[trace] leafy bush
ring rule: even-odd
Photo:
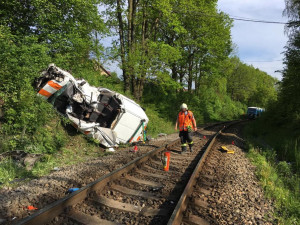
[[[13,160],[9,158],[0,162],[0,186],[1,184],[1,183],[8,184],[8,182],[9,182],[17,178],[27,177],[31,177],[31,173],[26,170],[21,166],[13,161]]]
[[[279,224],[289,224],[293,225],[298,223],[300,219],[300,181],[299,176],[293,173],[290,166],[287,162],[282,161],[278,163],[272,159],[275,154],[273,150],[259,149],[251,147],[248,156],[256,167],[256,173],[261,182],[264,190],[267,197],[275,201],[275,205],[276,209],[275,216],[278,221],[279,219]],[[268,158],[265,156],[273,156]]]
[[[4,122],[1,127],[2,141],[7,142],[2,144],[6,150],[25,147],[23,146],[30,142],[30,137],[37,129],[45,124],[53,115],[53,110],[46,102],[37,97],[32,85],[34,78],[37,77],[41,68],[45,67],[50,60],[50,58],[47,53],[48,49],[42,44],[37,43],[37,39],[33,37],[24,37],[23,39],[19,39],[15,36],[11,34],[7,28],[0,26],[0,60],[2,64],[0,68],[0,96],[4,101]]]
[[[66,135],[63,131],[47,126],[43,127],[40,127],[36,132],[33,137],[33,144],[30,145],[26,147],[26,151],[28,152],[41,153],[45,153],[49,154],[54,153],[57,151],[62,147],[63,147],[66,142]]]
[[[299,154],[300,150],[298,144],[298,137],[289,129],[290,125],[288,124],[281,124],[278,127],[278,121],[272,121],[273,116],[271,115],[278,113],[268,111],[264,116],[248,125],[245,130],[248,136],[248,138],[255,146],[259,145],[261,148],[254,148],[250,146],[250,151],[248,155],[256,166],[258,175],[266,192],[267,196],[275,200],[276,212],[276,216],[279,220],[279,224],[296,224],[300,219],[300,180],[299,176],[300,172],[299,168],[300,159]]]
[[[269,117],[273,112],[268,111],[260,118],[250,124],[246,128],[246,133],[250,136],[258,139],[258,144],[262,146],[267,146],[271,149],[275,149],[269,153],[274,155],[269,155],[265,153],[268,160],[274,161],[275,158],[281,161],[286,161],[291,163],[291,167],[295,172],[300,173],[300,156],[299,137],[297,131],[293,132],[293,125],[288,124],[282,124],[278,125],[276,121],[270,120],[275,117]]]
[[[174,126],[176,119],[175,117],[174,120],[175,121],[170,121],[160,113],[158,109],[153,105],[144,105],[146,109],[146,113],[149,118],[149,122],[147,128],[147,135],[149,135],[153,137],[160,133],[168,133],[166,134],[174,133]]]

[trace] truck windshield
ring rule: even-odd
[[[250,108],[248,110],[248,114],[251,113],[255,113],[256,111],[256,109]]]

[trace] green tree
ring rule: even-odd
[[[281,91],[280,91],[278,107],[285,106],[279,111],[283,114],[279,117],[285,117],[297,127],[297,123],[299,126],[300,118],[300,98],[299,100],[300,92],[300,76],[299,72],[300,66],[300,33],[299,29],[300,25],[300,2],[296,0],[286,0],[286,8],[284,14],[288,16],[289,20],[289,25],[287,26],[289,37],[289,41],[286,47],[284,65],[285,63],[285,67],[282,74],[283,78],[281,84]]]
[[[275,101],[277,97],[277,92],[275,86],[278,80],[272,77],[266,73],[246,64],[242,63],[236,56],[230,59],[231,66],[227,69],[231,71],[227,75],[227,91],[228,93],[234,101],[238,101],[249,106],[267,107],[270,103]]]
[[[89,56],[92,51],[96,51],[93,44],[95,39],[93,35],[96,32],[101,33],[105,30],[103,21],[99,15],[97,7],[99,0],[88,0],[84,1],[72,0],[23,0],[19,1],[0,1],[0,19],[2,24],[10,28],[11,33],[17,37],[22,38],[28,36],[33,36],[37,38],[37,42],[45,44],[49,49],[49,54],[53,60],[59,64],[63,64],[65,69],[71,69],[89,60]]]
[[[47,104],[37,97],[32,85],[34,79],[42,68],[47,66],[47,64],[51,59],[47,54],[49,50],[47,47],[41,44],[37,43],[37,39],[33,37],[26,37],[22,40],[18,40],[17,36],[11,34],[7,27],[0,26],[0,58],[1,62],[0,73],[0,96],[4,101],[4,122],[1,132],[7,134],[15,134],[14,143],[12,143],[12,147],[16,147],[16,143],[19,141],[24,140],[26,133],[32,133],[38,127],[44,124],[44,121],[52,114],[47,112],[50,108]]]
[[[99,34],[105,32],[104,24],[98,12],[98,0],[89,0],[85,1],[73,0],[68,0],[64,1],[60,0],[22,0],[18,1],[1,1],[0,4],[0,58],[1,62],[0,73],[0,97],[4,102],[4,123],[1,128],[1,134],[8,137],[8,148],[20,147],[33,142],[39,139],[32,136],[46,123],[53,119],[53,111],[50,105],[38,98],[32,84],[42,69],[46,68],[49,63],[53,62],[59,65],[65,69],[72,70],[72,72],[93,71],[93,64],[91,58],[91,54],[96,53],[101,48],[95,39],[95,33]],[[46,143],[50,146],[55,146],[55,144]],[[0,142],[3,141],[1,135]],[[54,132],[48,131],[49,134]]]
[[[160,22],[159,30],[160,38],[161,39],[171,46],[176,48],[181,54],[181,59],[169,65],[172,72],[172,78],[177,81],[182,85],[186,85],[189,92],[193,89],[198,93],[200,89],[201,79],[205,76],[215,75],[218,71],[223,60],[227,58],[231,50],[231,41],[230,34],[231,22],[228,16],[223,13],[219,13],[217,9],[217,1],[171,1],[167,3],[162,3],[160,8],[164,9]],[[195,88],[192,89],[194,83]]]

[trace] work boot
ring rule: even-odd
[[[182,146],[182,150],[181,154],[183,154],[187,153],[187,149],[186,145],[184,146]]]
[[[193,145],[194,145],[192,141],[190,144],[189,142],[189,147],[191,153],[193,150]]]

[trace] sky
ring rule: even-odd
[[[284,58],[283,51],[288,39],[286,34],[284,32],[284,25],[278,24],[272,24],[258,23],[239,21],[234,21],[234,26],[232,29],[232,39],[237,47],[236,53],[243,62],[253,66],[281,80],[281,74],[274,71],[283,69],[282,59]],[[232,16],[237,17],[248,18],[260,20],[287,22],[287,18],[282,16],[282,13],[285,7],[285,4],[284,0],[218,0],[218,9]]]

